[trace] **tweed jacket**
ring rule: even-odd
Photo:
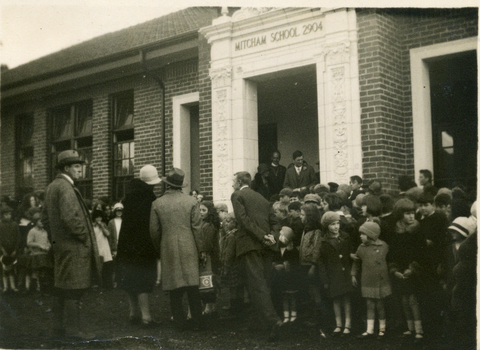
[[[199,283],[199,253],[204,251],[202,236],[202,222],[199,209],[199,205],[194,198],[176,190],[167,190],[164,195],[156,199],[152,205],[150,219],[150,234],[155,247],[160,254],[160,258],[162,263],[162,289],[167,291],[189,286],[197,286]]]
[[[236,234],[237,239],[236,246],[236,253],[237,257],[250,251],[255,250],[261,250],[265,249],[263,242],[264,236],[268,234],[273,234],[278,243],[279,231],[280,227],[268,201],[261,195],[248,187],[246,187],[240,190],[236,190],[231,196],[231,200],[235,216],[239,226],[239,229]]]
[[[65,289],[83,289],[91,287],[93,283],[97,284],[101,282],[100,273],[101,267],[96,240],[89,211],[78,189],[68,181],[64,175],[59,174],[46,190],[44,209],[42,213],[42,221],[46,229],[51,235],[54,260],[54,267],[55,287]]]

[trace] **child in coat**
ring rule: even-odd
[[[1,220],[0,223],[0,238],[1,260],[3,271],[3,293],[9,291],[9,282],[10,284],[10,289],[15,292],[19,292],[15,284],[15,265],[17,261],[17,251],[20,245],[20,233],[18,224],[12,220],[12,209],[5,206],[0,209]]]
[[[352,269],[352,284],[356,287],[358,284],[358,276],[361,270],[361,289],[362,297],[366,298],[367,310],[367,330],[358,337],[362,339],[372,337],[374,332],[375,310],[377,310],[379,322],[379,328],[378,335],[381,339],[385,334],[386,326],[386,321],[384,303],[384,298],[391,294],[391,289],[386,258],[388,251],[388,245],[384,242],[378,239],[380,235],[381,230],[377,221],[366,221],[359,229],[362,244],[358,247]]]
[[[279,239],[280,243],[280,249],[276,252],[277,254],[275,265],[276,274],[281,282],[277,284],[281,290],[283,299],[284,323],[296,321],[297,316],[296,295],[298,291],[298,280],[299,252],[293,241],[295,235],[291,227],[283,226],[281,230]]]
[[[40,213],[36,213],[32,218],[32,222],[35,226],[29,231],[27,238],[27,246],[30,252],[32,273],[31,279],[37,281],[37,291],[43,290],[45,286],[45,278],[46,270],[52,267],[52,263],[50,260],[49,252],[51,248],[51,245],[48,238],[48,234],[43,225]]]
[[[340,230],[340,216],[337,212],[327,211],[322,217],[321,222],[324,232],[321,243],[320,249],[319,272],[321,282],[324,288],[328,291],[329,295],[333,300],[333,305],[335,317],[336,327],[333,332],[333,336],[344,335],[349,335],[351,331],[351,309],[350,294],[353,289],[351,282],[351,256],[350,258],[351,247],[350,238],[348,234]],[[345,323],[343,323],[342,316],[342,307],[345,315]]]
[[[326,311],[325,305],[322,299],[321,290],[318,275],[318,264],[320,256],[321,235],[320,224],[320,212],[314,204],[304,204],[301,208],[300,217],[305,228],[301,240],[299,249],[300,273],[302,282],[300,289],[304,292],[309,292],[311,297],[315,303],[315,315],[320,327],[319,331],[322,338],[326,338],[325,330],[326,326],[323,316],[325,315]]]
[[[423,337],[423,327],[418,299],[418,295],[420,290],[423,276],[424,255],[426,250],[426,240],[420,231],[420,224],[415,218],[415,204],[410,200],[406,198],[402,198],[397,201],[394,206],[394,215],[396,219],[396,223],[394,232],[391,238],[387,260],[390,274],[392,275],[392,283],[394,292],[401,296],[403,309],[407,323],[408,330],[404,332],[404,336],[413,336],[415,333],[415,342],[418,343],[422,341]]]
[[[104,213],[98,210],[94,210],[92,214],[93,226],[97,244],[99,256],[101,257],[102,263],[102,278],[103,284],[105,288],[113,288],[113,280],[112,276],[113,266],[113,260],[109,243],[108,238],[110,234],[104,221]]]
[[[222,242],[221,250],[220,251],[221,255],[220,257],[222,265],[221,281],[223,287],[228,288],[230,301],[230,314],[235,315],[241,311],[243,304],[244,292],[244,286],[242,282],[240,270],[240,264],[236,257],[236,232],[238,231],[237,224],[234,213],[229,213],[225,215],[222,226],[225,232],[225,236]]]

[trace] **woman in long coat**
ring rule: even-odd
[[[129,189],[124,201],[124,214],[117,247],[117,264],[116,279],[118,287],[125,289],[128,293],[130,310],[129,321],[132,325],[141,322],[144,327],[155,325],[151,317],[149,309],[148,294],[152,292],[156,277],[156,263],[157,255],[150,237],[149,228],[151,204],[156,198],[152,188],[161,181],[154,166],[146,165],[140,171],[140,179],[133,179],[129,185]],[[140,320],[139,310],[141,314]]]
[[[175,168],[169,172],[168,176],[161,179],[168,185],[165,193],[153,203],[150,221],[150,231],[155,246],[160,253],[162,268],[162,290],[170,292],[171,309],[176,327],[180,329],[187,328],[186,317],[182,307],[183,294],[187,293],[194,326],[200,328],[201,306],[199,288],[199,260],[205,260],[206,256],[204,252],[201,229],[202,222],[198,204],[194,197],[182,193],[184,171]]]

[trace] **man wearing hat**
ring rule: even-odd
[[[53,244],[54,266],[54,277],[55,295],[53,309],[54,321],[53,330],[54,336],[66,336],[78,339],[86,339],[93,338],[94,334],[88,334],[81,331],[80,322],[80,298],[89,287],[100,282],[100,264],[97,246],[92,223],[87,206],[79,191],[75,186],[74,182],[82,176],[82,167],[83,161],[76,150],[67,150],[58,154],[56,167],[60,172],[47,188],[45,198],[45,205],[42,215],[42,221],[48,232],[50,232]]]
[[[167,185],[164,195],[154,201],[151,208],[150,225],[150,232],[154,246],[159,253],[162,265],[162,287],[164,291],[169,291],[171,307],[174,322],[177,329],[182,330],[189,328],[182,304],[183,295],[187,293],[192,317],[193,329],[202,329],[201,318],[202,312],[199,288],[199,263],[205,264],[206,260],[201,233],[202,220],[200,215],[199,204],[194,197],[182,193],[182,188],[186,186],[184,182],[185,173],[180,169],[174,167],[162,181]]]

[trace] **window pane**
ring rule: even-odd
[[[114,112],[115,113],[114,118],[115,123],[114,124],[115,128],[119,128],[128,126],[133,125],[133,92],[126,92],[116,96],[114,101],[115,105]]]
[[[75,106],[76,119],[75,123],[76,127],[75,134],[76,136],[83,135],[88,135],[92,133],[92,101],[85,101]]]
[[[129,173],[129,160],[123,160],[122,163],[122,175],[128,175]]]
[[[116,161],[114,167],[115,167],[114,172],[115,176],[121,176],[122,174],[121,161]]]
[[[71,106],[66,106],[64,107],[58,108],[54,110],[54,116],[53,123],[54,121],[53,129],[53,133],[54,139],[61,139],[71,137],[73,136],[72,129]]]
[[[32,140],[34,121],[32,115],[25,115],[20,117],[20,132],[19,134],[20,138],[19,142],[21,146],[23,146],[30,145]]]
[[[130,142],[130,157],[133,158],[134,158],[134,142]]]
[[[129,143],[124,143],[122,146],[123,150],[122,155],[122,159],[128,159],[129,157]]]

